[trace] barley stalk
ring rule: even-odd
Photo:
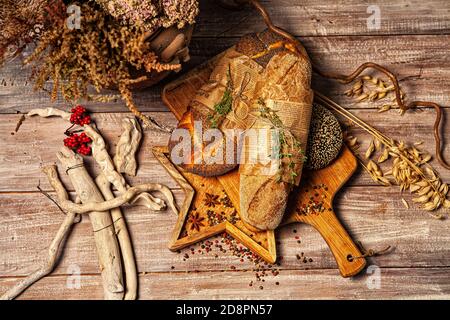
[[[385,147],[383,153],[378,160],[379,163],[386,161],[389,156],[394,159],[391,173],[395,180],[396,184],[400,186],[401,191],[408,190],[416,195],[413,202],[422,204],[422,208],[427,211],[433,211],[441,207],[450,208],[450,202],[446,197],[448,190],[448,184],[443,184],[432,168],[428,165],[425,169],[419,168],[431,160],[431,155],[421,152],[415,147],[407,147],[404,142],[396,142],[354,115],[336,103],[320,93],[316,92],[316,96],[323,104],[351,121],[352,123],[357,125],[373,136],[374,140],[379,140]],[[384,185],[391,185],[390,181],[384,177],[383,173],[377,164],[371,160],[365,165],[359,156],[358,157],[365,170],[369,173],[373,180]],[[355,146],[357,140],[350,135],[351,139],[346,140]],[[371,145],[365,154],[371,156],[373,151],[369,152]],[[435,218],[442,218],[442,215],[434,215]]]

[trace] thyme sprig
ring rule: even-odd
[[[211,128],[218,128],[227,115],[232,109],[233,102],[233,98],[232,94],[233,86],[231,76],[231,69],[229,65],[227,73],[227,85],[221,100],[214,105],[214,109],[207,117],[207,119]]]
[[[298,175],[295,169],[297,164],[301,164],[306,161],[306,157],[299,141],[292,133],[289,129],[285,127],[276,110],[267,107],[263,99],[259,99],[258,102],[259,108],[258,112],[260,118],[268,121],[275,128],[279,130],[278,135],[279,142],[277,158],[280,160],[278,169],[279,169],[275,180],[281,183],[284,173],[288,172],[290,179],[290,183],[294,185],[295,180]],[[281,161],[286,158],[288,160]]]

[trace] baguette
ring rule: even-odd
[[[295,185],[299,184],[303,165],[299,155],[294,156],[295,163],[286,170],[286,161],[282,159],[279,165],[283,170],[280,174],[275,173],[267,174],[265,166],[246,162],[240,163],[239,159],[244,159],[254,146],[243,144],[242,150],[233,154],[233,162],[227,161],[224,151],[222,157],[223,163],[209,163],[204,160],[205,150],[214,153],[232,142],[235,146],[233,150],[237,149],[236,145],[241,142],[237,139],[231,141],[224,138],[212,141],[204,141],[195,136],[195,121],[199,122],[204,130],[210,128],[218,128],[223,132],[227,129],[269,128],[274,127],[261,117],[253,116],[261,100],[268,109],[276,111],[284,126],[283,130],[288,130],[294,139],[299,142],[304,152],[306,148],[313,96],[310,86],[311,76],[311,65],[308,57],[293,49],[294,45],[270,31],[245,36],[233,47],[226,51],[211,74],[210,81],[198,91],[179,123],[178,128],[187,129],[190,134],[192,148],[183,154],[183,169],[204,176],[217,176],[229,172],[239,165],[240,177],[240,217],[249,228],[261,230],[275,229],[281,221],[286,207],[289,194]],[[218,106],[225,105],[228,93],[232,98],[231,108],[224,114],[216,112]],[[171,155],[175,154],[176,147],[180,140],[172,136],[168,144]],[[192,161],[198,156],[202,158],[200,162]]]
[[[275,53],[264,57],[266,64],[264,72],[264,81],[259,85],[255,94],[261,100],[265,101],[266,105],[272,105],[271,109],[276,110],[283,124],[298,141],[303,152],[306,150],[307,141],[311,116],[313,95],[310,85],[311,77],[311,66],[308,58],[287,50],[279,50]],[[260,165],[244,163],[240,165],[240,216],[246,225],[261,230],[273,230],[279,225],[283,217],[291,190],[300,182],[303,165],[303,155],[294,155],[295,161],[291,159],[281,159],[279,165],[281,167],[280,172],[270,175],[265,174]],[[258,127],[272,126],[259,118],[253,126]],[[291,168],[290,162],[295,163]]]

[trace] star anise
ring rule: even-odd
[[[217,195],[206,193],[206,198],[202,199],[204,200],[204,204],[208,207],[215,207],[215,206],[220,204],[219,197],[218,195]]]
[[[190,224],[190,229],[193,230],[199,231],[201,226],[202,227],[204,226],[203,221],[205,218],[200,216],[199,213],[194,213],[193,215],[192,213],[188,221]]]

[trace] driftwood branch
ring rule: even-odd
[[[1,296],[1,300],[12,300],[22,293],[30,286],[49,274],[53,271],[60,255],[62,245],[75,221],[76,214],[71,212],[67,212],[65,218],[57,232],[55,237],[49,247],[47,260],[39,269],[28,276],[23,280],[14,286]],[[56,169],[56,166],[50,166],[43,169],[46,174],[50,183],[56,192],[59,201],[68,200],[68,195],[58,176]]]
[[[29,111],[27,115],[31,117],[32,116],[37,115],[44,118],[48,117],[57,116],[62,118],[67,121],[70,121],[70,113],[54,108],[48,107],[50,108],[43,108],[33,109]]]
[[[120,248],[122,255],[122,260],[125,273],[125,300],[135,300],[137,296],[137,291],[138,279],[135,258],[133,249],[126,223],[120,208],[115,208],[110,211],[114,223],[114,227],[119,243]],[[102,193],[105,200],[109,200],[114,199],[114,195],[110,189],[111,185],[104,175],[100,174],[95,180],[97,185]]]
[[[105,141],[93,126],[85,126],[85,132],[92,140],[92,154],[94,158],[99,165],[106,178],[119,192],[124,193],[128,187],[124,178],[120,173],[116,171],[114,164],[107,150]],[[131,203],[137,205],[141,205],[153,210],[162,210],[166,208],[166,204],[163,200],[144,192],[140,194],[135,198],[131,200]]]
[[[65,146],[56,154],[68,175],[76,192],[80,198],[82,204],[76,204],[66,198],[58,204],[67,212],[80,213],[72,207],[65,204],[70,203],[77,206],[89,206],[90,208],[85,213],[89,212],[89,216],[94,231],[94,235],[102,278],[103,279],[105,299],[112,300],[122,299],[124,294],[122,270],[120,250],[118,242],[114,232],[113,221],[108,209],[103,210],[98,204],[104,201],[102,194],[84,166],[82,157],[76,154]]]
[[[117,171],[132,176],[136,175],[137,168],[136,153],[139,147],[142,136],[142,131],[140,126],[135,117],[131,118],[127,117],[122,120],[122,126],[124,130],[117,144],[116,148],[116,152],[113,160]]]
[[[93,228],[106,299],[135,299],[137,295],[137,286],[138,280],[135,259],[130,237],[120,206],[128,202],[134,204],[138,203],[154,210],[162,210],[167,206],[165,201],[153,196],[147,192],[158,191],[165,196],[169,205],[174,212],[178,213],[174,198],[170,189],[163,185],[151,183],[132,187],[126,184],[124,177],[119,173],[122,169],[131,173],[135,173],[137,164],[134,157],[138,147],[142,134],[138,124],[135,119],[128,119],[124,124],[125,131],[122,136],[119,144],[117,162],[117,169],[109,154],[104,139],[93,126],[84,125],[85,132],[92,140],[93,157],[99,165],[102,172],[94,182],[84,166],[83,158],[64,146],[57,156],[69,177],[77,194],[75,203],[71,201],[57,174],[56,166],[47,166],[44,170],[58,196],[58,205],[67,215],[49,249],[49,257],[47,262],[44,266],[8,291],[2,298],[11,299],[17,296],[32,284],[48,274],[54,269],[62,243],[68,233],[78,214],[89,214]],[[70,122],[70,113],[52,108],[34,109],[29,112],[28,116],[38,115],[42,117],[58,116]],[[115,197],[111,190],[111,184],[120,192],[121,196]],[[125,290],[123,285],[122,261],[125,272]]]
[[[125,180],[122,175],[115,170],[114,164],[106,148],[106,144],[102,136],[91,126],[86,126],[84,127],[86,135],[92,139],[92,154],[96,162],[97,162],[106,178],[118,191],[122,193],[126,191],[126,184]]]
[[[123,192],[127,187],[126,183],[123,177],[115,170],[113,162],[106,149],[106,145],[102,136],[90,125],[85,125],[86,134],[93,140],[92,147],[93,155],[105,175],[118,191]],[[166,205],[164,201],[147,193],[141,193],[135,198],[133,200],[132,204],[145,206],[150,209],[159,211],[165,209]],[[43,108],[33,109],[28,112],[29,117],[37,115],[41,117],[50,117],[55,116],[60,117],[70,122],[70,113],[54,108],[48,107],[50,108]],[[137,140],[136,135],[133,140]]]
[[[63,209],[68,211],[72,211],[79,214],[85,214],[90,212],[94,210],[103,211],[107,211],[118,207],[123,205],[132,200],[140,194],[144,192],[149,192],[156,191],[160,192],[164,194],[171,209],[176,213],[179,211],[176,207],[172,192],[169,188],[163,185],[155,183],[148,183],[131,187],[124,193],[117,197],[113,199],[100,202],[92,203],[88,203],[78,204],[73,202],[69,200],[62,201],[58,203]]]

